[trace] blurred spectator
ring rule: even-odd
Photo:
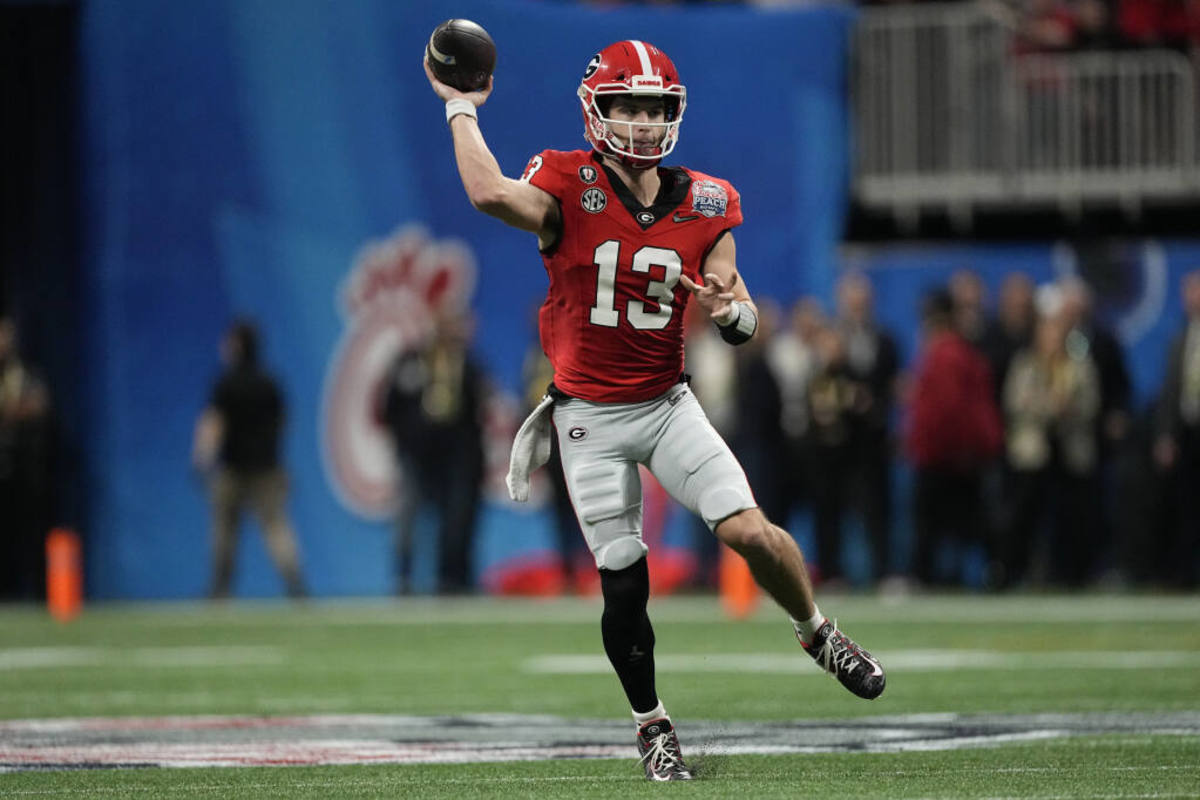
[[[1067,50],[1075,43],[1076,21],[1070,4],[1062,0],[1026,0],[1020,10],[1017,24],[1016,45],[1018,52],[1026,53],[1035,52],[1050,52]]]
[[[438,592],[448,594],[467,592],[473,585],[471,558],[482,487],[484,457],[482,425],[485,390],[483,373],[469,350],[474,322],[466,312],[452,311],[437,315],[427,343],[399,354],[388,376],[383,403],[384,418],[393,440],[401,485],[397,516],[397,594],[412,592],[412,546],[418,514],[422,508],[431,508],[437,515],[439,534]]]
[[[877,582],[891,573],[890,541],[892,523],[891,494],[892,445],[890,427],[899,368],[898,350],[893,336],[877,324],[874,315],[874,296],[870,281],[860,273],[850,273],[838,285],[839,327],[845,340],[847,365],[850,374],[857,383],[852,440],[851,466],[853,506],[860,509],[872,554],[872,576]]]
[[[1081,278],[1071,276],[1060,281],[1064,319],[1069,328],[1066,345],[1074,358],[1089,357],[1098,371],[1100,395],[1100,408],[1095,420],[1095,433],[1100,449],[1094,488],[1099,499],[1094,540],[1087,552],[1096,554],[1089,567],[1110,569],[1113,560],[1117,539],[1124,534],[1114,529],[1114,521],[1122,514],[1117,506],[1122,499],[1116,491],[1118,468],[1128,446],[1132,419],[1132,383],[1126,366],[1123,346],[1114,333],[1097,319],[1091,289]]]
[[[1200,3],[1195,0],[1118,0],[1116,14],[1117,26],[1122,37],[1131,44],[1143,47],[1168,47],[1182,50],[1195,49],[1200,43]]]
[[[850,373],[844,335],[836,326],[823,327],[816,339],[817,366],[809,383],[809,446],[812,463],[809,472],[819,573],[821,582],[838,584],[843,581],[842,558],[842,519],[851,502],[854,444],[855,408],[861,405],[862,384]]]
[[[1092,358],[1099,372],[1101,399],[1100,416],[1098,422],[1103,447],[1110,448],[1118,444],[1127,434],[1130,422],[1132,386],[1126,365],[1123,348],[1116,336],[1095,317],[1091,290],[1082,279],[1071,277],[1060,281],[1063,319],[1069,328],[1067,346],[1074,353],[1087,354]]]
[[[1096,492],[1095,478],[1099,459],[1095,422],[1100,409],[1100,384],[1097,369],[1087,353],[1068,349],[1068,322],[1061,308],[1049,310],[1038,322],[1033,346],[1016,354],[1004,387],[1007,456],[1011,471],[1008,498],[1011,509],[1010,523],[998,546],[1003,585],[1015,585],[1026,576],[1039,528],[1049,523],[1053,577],[1075,587],[1084,581],[1094,548]]]
[[[808,432],[810,422],[809,405],[809,385],[817,368],[817,340],[827,323],[819,303],[811,297],[802,297],[791,307],[789,323],[767,341],[764,357],[780,391],[780,435],[781,467],[775,479],[778,494],[776,514],[767,514],[772,519],[787,520],[798,506],[810,498],[811,490],[809,477],[813,467]]]
[[[997,407],[1003,411],[1003,390],[1012,361],[1016,353],[1031,346],[1037,316],[1034,301],[1034,283],[1024,272],[1013,272],[1006,275],[1002,283],[995,315],[989,321],[980,347],[991,366]],[[1012,527],[1012,508],[1008,498],[1014,482],[1006,448],[1004,455],[987,468],[984,479],[985,507],[990,531],[1001,536]],[[1004,583],[1001,553],[997,553],[995,561],[990,565],[992,571],[985,578],[990,584],[997,585]],[[996,547],[1003,548],[1003,542],[998,542]]]
[[[953,312],[953,324],[964,339],[973,346],[980,347],[986,334],[988,322],[986,307],[986,289],[980,276],[971,269],[958,269],[951,275],[948,285]]]
[[[1109,0],[1028,0],[1022,4],[1018,13],[1016,47],[1018,53],[1047,53],[1082,50],[1111,50],[1121,45]]]
[[[210,596],[215,599],[229,597],[240,521],[247,507],[255,513],[264,534],[271,557],[283,577],[289,597],[305,596],[306,591],[300,573],[295,534],[287,513],[288,476],[279,458],[280,436],[285,416],[285,404],[277,382],[259,364],[259,336],[253,323],[243,320],[235,322],[223,337],[220,350],[226,369],[216,381],[208,404],[197,421],[193,444],[193,465],[209,477],[212,514],[213,575]]]
[[[577,577],[590,576],[594,573],[594,563],[572,506],[563,472],[557,436],[549,436],[551,451],[545,469],[550,489],[551,509],[555,532],[555,541],[565,586],[569,589],[578,585]],[[522,368],[525,407],[522,416],[528,415],[539,403],[553,381],[553,369],[539,342],[535,339],[525,356]]]
[[[924,340],[914,370],[905,443],[908,456],[914,467],[914,571],[917,579],[928,586],[948,582],[937,563],[940,548],[947,543],[957,544],[960,552],[970,545],[990,544],[982,502],[982,476],[989,462],[998,454],[1002,444],[1002,426],[995,403],[990,368],[981,354],[967,342],[954,323],[954,304],[948,292],[939,289],[926,297],[922,309]],[[949,580],[961,579],[961,563]]]
[[[1011,361],[1017,352],[1029,346],[1032,342],[1036,318],[1033,281],[1024,272],[1012,272],[1005,276],[1002,282],[995,315],[988,324],[980,346],[992,369],[998,404]]]
[[[766,345],[778,327],[779,311],[768,299],[759,304],[759,335],[736,349],[728,346],[699,303],[689,303],[685,353],[691,388],[709,420],[737,457],[755,493],[755,498],[770,518],[780,508],[786,453],[780,449],[782,407],[779,385],[766,360]],[[719,553],[718,541],[703,521],[696,517],[694,526],[698,566],[697,583],[706,586],[715,585]]]
[[[782,397],[779,383],[767,359],[767,347],[779,329],[781,314],[779,307],[767,297],[757,302],[759,313],[759,332],[752,340],[736,348],[724,347],[736,353],[736,403],[738,418],[728,442],[744,470],[760,504],[771,519],[782,519],[776,514],[786,503],[781,477],[786,469],[786,455],[779,446],[782,436]],[[703,327],[713,331],[714,326],[710,324]]]
[[[1073,14],[1075,27],[1072,45],[1075,50],[1107,51],[1118,48],[1121,44],[1113,17],[1112,7],[1109,0],[1073,0]]]
[[[0,598],[32,600],[42,594],[44,567],[42,542],[49,523],[50,469],[50,401],[48,389],[42,380],[20,357],[16,326],[12,318],[0,314]]]
[[[690,303],[687,308],[685,355],[686,370],[691,377],[690,386],[710,422],[728,443],[735,430],[739,414],[737,403],[737,366],[738,352],[723,341],[698,303]]]
[[[1186,317],[1182,328],[1172,342],[1168,355],[1167,366],[1157,405],[1156,434],[1153,449],[1155,463],[1162,472],[1166,483],[1169,508],[1165,541],[1154,563],[1160,570],[1162,579],[1181,588],[1194,589],[1197,585],[1197,559],[1200,552],[1200,271],[1192,271],[1181,280],[1181,295]]]

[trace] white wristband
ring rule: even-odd
[[[455,98],[445,102],[445,106],[446,120],[448,124],[454,116],[461,115],[465,115],[477,120],[477,110],[475,104],[464,98]]]
[[[732,325],[737,321],[740,316],[741,304],[735,300],[730,302],[728,312],[724,319],[715,319],[716,324],[722,327],[727,327]]]

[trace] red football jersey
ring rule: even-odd
[[[553,195],[560,203],[562,222],[560,238],[541,254],[549,277],[548,295],[539,313],[540,342],[555,371],[555,385],[571,396],[598,402],[639,402],[661,395],[680,379],[683,369],[683,313],[690,294],[679,282],[680,273],[699,283],[704,258],[723,232],[742,222],[739,195],[728,182],[683,168],[658,168],[663,183],[653,206],[643,207],[614,173],[610,173],[593,151],[546,151],[532,158],[521,179]]]

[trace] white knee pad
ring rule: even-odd
[[[624,569],[632,565],[645,556],[648,550],[645,544],[634,535],[626,534],[599,548],[594,554],[598,568],[614,571]]]
[[[731,481],[729,485],[722,486],[702,495],[699,500],[699,513],[710,529],[714,529],[718,523],[739,512],[756,506],[755,500],[744,479],[740,481]]]
[[[623,470],[611,464],[600,463],[583,466],[572,475],[572,492],[582,529],[598,568],[612,570],[620,570],[632,565],[644,556],[648,549],[641,539],[642,516],[640,484],[636,468]]]

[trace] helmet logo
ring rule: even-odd
[[[586,80],[594,75],[599,68],[601,61],[601,56],[598,52],[590,60],[586,68],[583,76],[583,80]]]
[[[640,170],[653,167],[672,151],[678,139],[678,131],[686,103],[686,89],[679,81],[674,65],[666,55],[653,46],[638,40],[625,40],[613,44],[597,53],[587,65],[583,79],[576,92],[581,102],[584,119],[584,135],[594,150],[602,155],[612,157],[629,167]],[[653,153],[647,152],[647,148],[639,148],[617,133],[627,121],[608,119],[613,97],[618,95],[648,96],[662,99],[664,115],[661,121],[646,122],[648,126],[660,133]]]
[[[592,184],[596,182],[598,178],[598,174],[596,169],[589,165],[583,165],[579,167],[578,173],[580,180],[586,184]]]
[[[607,204],[607,197],[603,190],[593,187],[586,190],[581,197],[581,204],[584,209],[590,213],[594,214],[602,212],[605,208]]]

